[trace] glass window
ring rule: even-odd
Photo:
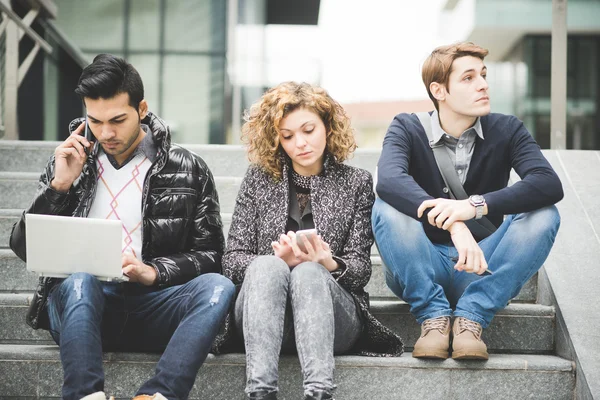
[[[156,55],[143,55],[133,54],[128,56],[128,61],[134,66],[140,75],[144,84],[144,95],[149,105],[149,110],[161,117],[159,107],[159,57]]]
[[[203,1],[187,2],[176,0],[168,0],[166,7],[166,21],[165,44],[166,49],[188,52],[193,51],[224,51],[226,47],[226,1],[207,0]]]
[[[195,56],[176,55],[164,57],[163,94],[164,98],[162,116],[171,127],[173,134],[173,140],[180,143],[207,143],[209,135],[210,107],[210,102],[219,100],[210,97],[211,58],[204,56]]]
[[[160,39],[160,22],[161,18],[160,11],[160,0],[130,0],[129,15],[129,31],[128,29],[129,50],[147,50],[158,51]]]
[[[66,35],[78,46],[84,51],[97,52],[123,48],[124,24],[124,1],[116,0],[88,1],[74,0],[55,0],[58,10],[57,22]]]

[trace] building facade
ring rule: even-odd
[[[551,35],[552,19],[552,0],[448,0],[444,6],[445,22],[442,32],[458,39],[472,41],[489,49],[490,53],[486,61],[489,66],[489,79],[493,83],[492,110],[517,115],[525,124],[542,148],[550,148]],[[600,149],[600,17],[600,0],[568,0],[567,17],[568,40],[567,52],[567,149]]]

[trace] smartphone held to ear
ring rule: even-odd
[[[83,135],[86,140],[91,143],[92,142],[94,138],[88,123],[87,117],[86,116],[85,121],[84,133]],[[85,151],[87,155],[90,155],[91,149],[92,151],[92,146],[88,147],[90,148],[85,148]]]
[[[84,134],[85,139],[89,141],[90,143],[93,139],[93,135],[90,128],[86,117],[85,123]]]
[[[307,252],[305,244],[307,240],[312,244],[317,235],[317,230],[315,229],[308,229],[304,230],[300,230],[295,232],[296,236],[296,241],[300,250],[306,253]]]

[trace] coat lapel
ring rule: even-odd
[[[272,254],[271,241],[278,241],[281,234],[285,233],[288,213],[289,197],[289,192],[287,167],[284,163],[282,180],[276,181],[267,174],[264,174],[265,184],[261,186],[260,190],[266,190],[265,196],[257,196],[257,198],[264,198],[264,203],[258,205],[259,209],[263,211],[259,214],[260,220],[259,225],[261,228],[259,247],[262,254]]]

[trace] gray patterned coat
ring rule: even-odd
[[[383,356],[400,356],[403,351],[403,344],[400,338],[374,318],[369,309],[368,294],[363,290],[371,275],[370,251],[374,240],[371,225],[371,213],[374,200],[372,176],[365,170],[337,163],[329,154],[326,158],[323,174],[311,178],[311,204],[315,227],[325,242],[329,243],[334,259],[343,267],[333,273],[338,283],[351,293],[361,311],[363,322],[363,332],[352,352],[360,355]],[[278,182],[257,166],[250,166],[243,180],[237,199],[223,259],[223,273],[239,287],[243,281],[247,266],[259,255],[273,255],[271,242],[279,240],[279,236],[284,233],[288,219],[289,188],[287,163],[283,163],[283,177]],[[244,350],[242,344],[234,333],[235,326],[231,312],[227,319],[224,334],[218,337],[213,348],[215,353]]]

